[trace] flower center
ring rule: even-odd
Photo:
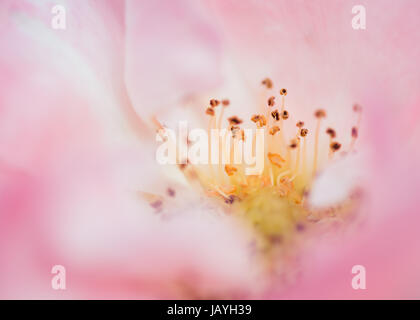
[[[285,89],[280,89],[279,96],[268,95],[264,113],[252,115],[249,122],[260,129],[264,130],[266,143],[262,151],[265,164],[262,174],[256,175],[247,175],[244,164],[208,164],[205,168],[189,163],[179,165],[180,169],[191,183],[199,183],[207,195],[222,203],[226,213],[237,217],[252,231],[253,237],[252,246],[257,254],[269,258],[270,265],[274,257],[289,255],[289,249],[294,248],[315,224],[321,220],[331,217],[344,218],[352,209],[356,202],[353,197],[334,207],[313,210],[307,201],[311,186],[320,165],[320,142],[328,142],[328,159],[332,161],[337,153],[344,155],[353,151],[358,134],[362,108],[356,104],[353,108],[356,118],[356,124],[351,130],[351,143],[344,152],[341,143],[336,140],[337,134],[334,128],[323,128],[323,121],[327,115],[325,110],[319,109],[314,112],[315,128],[313,133],[306,128],[303,121],[291,123],[291,116],[286,107],[286,97],[289,92]],[[205,113],[209,118],[208,130],[215,129],[223,129],[225,109],[231,104],[228,100],[211,99]],[[233,139],[245,140],[243,125],[244,121],[237,116],[227,118],[227,129],[231,131]],[[268,94],[274,88],[273,82],[268,78],[261,82]],[[286,134],[286,126],[295,128],[292,136]],[[306,140],[312,133],[314,136],[310,143]],[[154,202],[155,207],[162,204]],[[231,153],[228,158],[234,157]],[[158,123],[159,129],[163,127]]]

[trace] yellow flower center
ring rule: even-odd
[[[292,125],[289,112],[286,108],[286,97],[289,92],[285,89],[280,89],[279,94],[280,102],[277,106],[276,96],[270,95],[267,100],[265,114],[254,114],[250,120],[258,128],[265,129],[264,170],[260,175],[246,175],[245,165],[229,164],[209,164],[204,167],[187,163],[178,166],[192,184],[199,183],[207,195],[219,201],[224,208],[226,213],[238,218],[250,230],[253,237],[251,244],[255,253],[263,258],[269,268],[273,270],[277,260],[293,260],[295,249],[320,220],[333,217],[344,219],[356,203],[353,197],[332,207],[315,210],[310,207],[307,200],[310,188],[318,169],[320,139],[328,139],[329,151],[328,157],[332,160],[335,154],[342,151],[341,145],[336,139],[336,131],[331,128],[322,129],[322,123],[327,114],[321,109],[315,111],[316,130],[310,133],[302,120]],[[204,112],[209,118],[209,130],[223,128],[224,112],[229,106],[229,100],[212,99]],[[232,133],[233,139],[245,139],[242,127],[243,121],[238,116],[227,118],[228,128]],[[355,104],[353,110],[357,116],[357,123],[351,130],[351,144],[346,152],[352,152],[358,135],[361,113],[361,108]],[[286,125],[295,127],[295,135],[287,137],[284,129]],[[262,83],[268,91],[273,89],[273,82],[266,78]],[[307,136],[314,134],[313,145],[307,143]],[[162,203],[155,199],[151,206],[159,207]],[[163,127],[157,121],[159,128]],[[228,158],[234,157],[229,153]]]

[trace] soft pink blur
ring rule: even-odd
[[[420,222],[418,192],[420,181],[417,166],[420,156],[416,143],[420,135],[419,21],[420,4],[413,1],[363,0],[367,10],[367,30],[355,31],[351,26],[353,1],[191,1],[59,1],[67,8],[67,30],[51,29],[51,9],[58,1],[46,1],[39,5],[29,1],[3,1],[0,5],[0,208],[0,298],[157,298],[214,297],[307,298],[419,298],[420,238],[417,231]],[[345,115],[356,101],[365,108],[361,139],[367,154],[365,158],[367,201],[362,210],[367,222],[352,235],[329,243],[323,242],[305,254],[302,278],[291,288],[271,288],[262,292],[263,282],[247,254],[245,237],[229,219],[214,219],[200,199],[192,194],[179,199],[171,220],[162,222],[137,194],[139,190],[151,190],[163,193],[171,183],[154,162],[153,133],[148,124],[154,114],[186,112],[183,102],[207,100],[213,93],[232,97],[232,110],[244,109],[240,99],[253,94],[260,81],[268,76],[289,90],[288,103],[296,108],[295,117],[310,117],[313,109],[322,106],[328,111],[328,124],[347,128],[351,122]],[[51,267],[56,264],[65,265],[67,272],[67,291],[56,291],[51,288]],[[352,290],[351,285],[351,267],[358,263],[367,268],[367,290]],[[197,111],[202,112],[204,105],[197,105]]]

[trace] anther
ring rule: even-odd
[[[233,117],[228,118],[229,123],[232,125],[238,125],[242,123],[243,121],[237,117],[235,116],[231,116]]]
[[[182,163],[178,165],[181,171],[185,170],[185,169],[187,166],[187,164],[183,163]]]
[[[287,95],[287,90],[284,88],[283,87],[280,91],[280,95],[285,96]]]
[[[304,128],[300,129],[300,136],[302,137],[306,137],[308,133],[308,129]]]
[[[231,128],[232,136],[234,138],[236,138],[238,133],[241,131],[240,127],[238,126],[233,125]]]
[[[352,137],[356,139],[358,136],[358,131],[357,127],[352,127],[351,133]]]
[[[273,86],[272,80],[268,78],[267,78],[263,80],[262,83],[265,87],[266,86],[267,89],[271,89]]]
[[[296,125],[298,128],[302,128],[304,126],[304,122],[302,121],[300,121],[296,123]]]
[[[236,171],[237,173],[237,169],[233,166],[229,165],[225,165],[225,172],[226,172],[228,176],[232,176]]]
[[[288,146],[292,149],[295,149],[298,145],[298,141],[296,139],[292,139],[290,145]]]
[[[330,144],[330,148],[332,152],[336,152],[337,151],[341,148],[341,144],[337,142],[333,142]]]
[[[275,98],[276,97],[272,96],[268,99],[268,103],[267,101],[269,107],[270,107],[274,106],[275,102]]]
[[[206,110],[206,114],[212,116],[216,115],[215,114],[215,112],[213,108],[213,107],[208,107]]]
[[[354,104],[353,107],[353,111],[356,112],[361,112],[362,111],[362,107],[360,105],[356,104]]]
[[[272,126],[274,127],[270,128],[269,133],[271,135],[275,135],[279,130],[280,132],[280,128],[277,126]]]
[[[251,121],[252,121],[258,125],[260,127],[261,127],[265,126],[267,122],[266,119],[263,115],[254,115],[253,117],[252,115]]]
[[[317,110],[316,110],[314,115],[315,115],[316,118],[324,118],[326,117],[326,113],[323,109],[319,109]]]
[[[281,168],[282,166],[282,162],[283,164],[286,160],[280,156],[281,155],[274,153],[270,153],[269,151],[268,156],[268,158],[271,163],[276,166]]]
[[[225,107],[229,106],[230,102],[228,99],[224,99],[223,101],[222,99],[222,105]]]
[[[273,111],[272,110],[271,115],[273,118],[274,119],[277,121],[280,119],[280,115],[277,109]]]
[[[284,110],[282,113],[282,118],[285,120],[289,118],[289,114],[288,111]]]
[[[334,129],[330,128],[327,128],[326,132],[332,139],[336,137],[336,133]]]
[[[220,103],[221,102],[215,99],[211,99],[210,101],[210,105],[211,107],[215,107],[219,105]]]

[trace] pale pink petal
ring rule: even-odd
[[[187,0],[175,1],[135,1],[127,0],[126,5],[126,30],[125,63],[126,71],[125,78],[130,97],[138,114],[147,118],[151,115],[156,115],[164,108],[171,108],[181,100],[210,89],[220,82],[221,42],[211,20],[198,2]]]

